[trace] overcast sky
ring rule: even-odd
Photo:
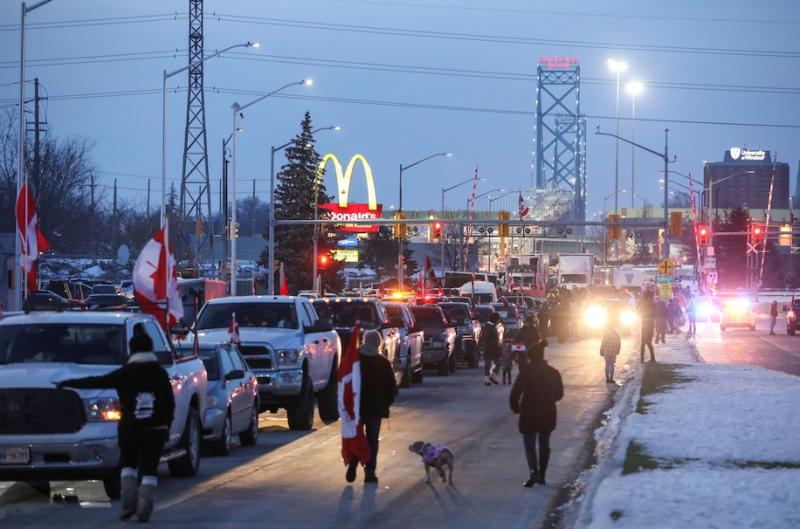
[[[540,56],[578,56],[583,79],[581,109],[588,117],[588,182],[590,214],[600,209],[603,198],[613,191],[614,142],[592,134],[597,126],[613,132],[614,122],[597,117],[614,115],[615,89],[605,61],[610,57],[626,58],[631,67],[622,79],[641,79],[646,89],[637,99],[636,140],[662,151],[665,126],[670,128],[670,150],[679,156],[674,170],[702,175],[702,160],[719,161],[731,145],[768,149],[790,164],[793,190],[799,152],[800,47],[797,43],[800,9],[796,0],[651,0],[643,1],[423,0],[210,0],[206,1],[205,53],[247,40],[261,41],[261,49],[234,55],[207,61],[205,73],[209,161],[216,207],[222,140],[231,132],[231,103],[247,103],[253,96],[214,92],[216,88],[265,92],[308,76],[316,81],[312,88],[296,87],[284,92],[323,99],[270,98],[247,110],[239,150],[240,198],[251,192],[254,178],[258,195],[266,201],[269,145],[285,143],[295,134],[304,111],[311,110],[315,126],[342,125],[341,132],[321,132],[318,137],[319,151],[334,151],[345,164],[353,153],[364,153],[374,169],[379,200],[387,207],[397,204],[398,166],[437,152],[452,151],[453,159],[436,158],[405,173],[404,209],[439,209],[440,189],[470,177],[477,165],[486,180],[478,190],[530,186],[537,60]],[[155,191],[160,177],[161,113],[159,92],[162,69],[177,69],[187,62],[187,0],[55,0],[28,16],[28,79],[38,77],[52,99],[45,107],[50,135],[85,137],[95,143],[94,159],[106,186],[117,176],[124,197],[143,202],[149,174]],[[0,11],[0,105],[12,105],[17,94],[19,3],[5,0]],[[169,177],[180,182],[186,95],[169,94]],[[644,152],[637,154],[637,193],[658,204],[661,160]],[[133,16],[133,23],[95,25],[91,22],[42,29],[37,23]],[[785,128],[657,122],[647,119],[793,125]],[[621,149],[620,188],[630,188],[630,149]],[[447,194],[448,208],[462,207],[470,189],[468,185]],[[155,93],[63,99],[56,96],[149,90]],[[367,198],[360,177],[350,190],[354,201]],[[623,92],[621,115],[629,117],[631,101]],[[178,13],[178,17],[143,21],[142,16]],[[36,64],[43,59],[70,59],[66,65]],[[171,80],[170,87],[186,87],[185,74]],[[424,109],[424,105],[459,107],[471,110]],[[522,37],[526,42],[498,42],[499,37]],[[412,36],[408,30],[431,32],[428,37]],[[330,172],[326,181],[330,193],[336,185]],[[630,135],[630,123],[622,122],[622,134]],[[412,103],[410,107],[366,102]],[[627,194],[620,197],[622,206],[630,203]]]

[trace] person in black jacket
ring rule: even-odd
[[[121,483],[122,504],[120,518],[129,519],[135,512],[140,522],[147,522],[152,514],[157,478],[157,470],[162,450],[169,436],[169,429],[174,417],[175,404],[173,392],[168,375],[153,352],[153,340],[140,328],[134,328],[134,335],[129,343],[131,355],[123,366],[106,375],[61,381],[56,387],[107,389],[116,389],[120,400],[121,416],[118,427],[118,442],[120,449]],[[141,476],[141,484],[137,488],[138,476]]]
[[[490,314],[487,322],[482,329],[481,338],[483,345],[485,380],[485,385],[500,384],[494,375],[498,372],[499,362],[502,352],[502,343],[497,328],[497,326],[500,321],[500,317],[498,313],[494,312]]]
[[[645,291],[642,295],[639,307],[641,326],[640,361],[644,363],[644,358],[645,346],[649,349],[651,362],[655,362],[653,342],[653,337],[655,329],[656,308],[653,299],[653,293],[650,291]]]
[[[521,371],[529,362],[529,352],[542,338],[535,316],[526,316],[522,327],[514,338],[514,343],[521,343],[525,345],[525,351],[517,356],[516,360]]]
[[[536,483],[544,485],[550,454],[549,438],[556,425],[557,421],[556,402],[563,397],[563,388],[561,376],[558,370],[548,365],[544,358],[544,350],[547,344],[547,340],[543,340],[530,349],[530,362],[520,373],[512,387],[509,401],[512,412],[519,415],[519,430],[522,435],[530,474],[529,479],[524,483],[524,487],[531,487]],[[537,441],[539,449],[538,458],[536,449]]]
[[[378,479],[376,475],[377,457],[379,446],[379,438],[382,419],[389,417],[389,410],[397,393],[397,388],[393,371],[390,361],[379,352],[382,340],[379,331],[369,330],[364,333],[363,342],[359,350],[360,356],[361,389],[360,402],[360,420],[364,424],[366,437],[370,448],[370,459],[365,466],[365,483],[377,483]],[[346,480],[351,483],[355,480],[358,461],[353,459],[348,466],[346,474]]]

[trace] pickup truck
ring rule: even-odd
[[[400,339],[400,349],[393,366],[398,386],[405,388],[410,387],[412,383],[418,384],[423,382],[423,368],[422,347],[424,339],[424,334],[421,329],[417,328],[415,320],[408,305],[402,302],[385,302],[384,306],[389,317],[388,326],[397,328]]]
[[[274,413],[281,408],[286,409],[289,426],[291,430],[308,430],[312,428],[316,401],[321,419],[329,423],[338,419],[337,378],[338,360],[341,356],[341,343],[329,320],[319,317],[307,298],[293,296],[238,296],[217,298],[207,302],[198,315],[196,323],[197,337],[201,346],[212,345],[230,340],[230,325],[235,316],[241,343],[238,348],[251,370],[255,373],[258,385],[260,412],[269,410]]]
[[[116,390],[56,389],[55,384],[61,380],[106,374],[121,366],[129,356],[128,343],[136,326],[148,334],[153,341],[155,353],[170,376],[176,403],[175,416],[162,459],[168,462],[171,474],[178,476],[194,476],[199,470],[202,427],[206,394],[206,372],[202,361],[191,352],[177,352],[153,316],[131,313],[40,312],[3,317],[0,321],[0,481],[27,481],[36,483],[39,488],[53,480],[101,479],[108,497],[117,498],[120,493],[117,432],[120,409]]]

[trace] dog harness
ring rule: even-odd
[[[424,447],[422,455],[423,462],[427,464],[433,464],[443,453],[446,449],[446,447],[442,445],[437,445],[429,444]]]

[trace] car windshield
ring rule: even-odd
[[[207,304],[201,311],[197,321],[197,329],[229,328],[234,315],[239,328],[275,328],[298,329],[298,322],[294,304],[288,303],[255,302],[251,303],[227,303]]]
[[[385,305],[385,307],[387,314],[390,318],[403,318],[403,312],[401,307],[397,306]]]
[[[443,327],[442,315],[440,311],[433,308],[416,307],[411,309],[417,322],[417,323],[423,326],[428,326]]]
[[[440,306],[447,316],[452,320],[458,322],[464,323],[468,323],[470,316],[468,309],[465,306],[456,304],[450,305],[444,304]]]
[[[21,363],[43,363],[48,362],[102,365],[120,365],[124,363],[126,356],[125,338],[126,334],[124,325],[120,324],[109,325],[95,324],[28,324],[26,325],[10,325],[0,326],[0,364]]]
[[[208,380],[213,381],[220,379],[220,374],[218,358],[218,349],[200,349],[199,351],[199,355],[204,365],[207,372],[207,376]]]
[[[375,306],[371,303],[355,302],[345,302],[335,303],[317,302],[314,306],[320,318],[326,318],[331,320],[334,327],[341,328],[346,328],[353,327],[358,321],[362,326],[371,327],[378,327],[380,324]]]

